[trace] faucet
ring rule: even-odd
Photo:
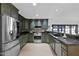
[[[65,33],[64,32],[63,38],[65,39],[67,37]]]

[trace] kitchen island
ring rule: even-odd
[[[79,56],[79,51],[78,53],[79,49],[79,40],[70,38],[64,38],[60,36],[55,36],[51,33],[49,33],[49,34],[48,38],[49,36],[50,45],[54,51],[57,56]]]

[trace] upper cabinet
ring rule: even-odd
[[[1,3],[1,14],[4,15],[4,14],[12,17],[18,19],[18,9],[11,4],[9,3]]]
[[[48,27],[48,19],[29,19],[30,23],[30,29],[34,29],[36,27],[40,27],[44,29],[47,29]]]
[[[48,20],[46,19],[42,21],[42,27],[44,28],[48,28]]]
[[[29,30],[29,20],[25,18],[19,14],[18,18],[19,16],[20,26],[19,24],[20,28],[20,32],[22,33],[23,32],[28,32]]]

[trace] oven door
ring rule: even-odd
[[[42,36],[42,33],[34,33],[34,43],[41,43],[42,42],[42,38],[41,40]]]

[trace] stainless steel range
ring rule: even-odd
[[[34,31],[33,29],[34,34],[33,41],[34,39],[34,43],[41,43],[42,41],[42,32],[44,32],[44,30],[40,27],[42,26],[35,26]]]

